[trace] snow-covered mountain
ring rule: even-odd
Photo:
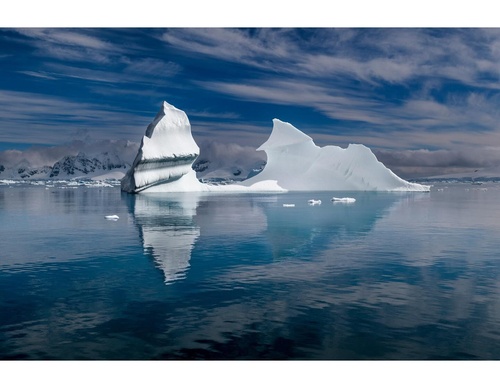
[[[266,164],[265,156],[251,147],[246,147],[235,144],[229,144],[212,142],[208,142],[202,143],[200,147],[200,155],[193,164],[192,169],[197,172],[197,177],[205,181],[215,181],[219,180],[234,181],[241,181],[257,174],[262,171]]]
[[[442,179],[457,179],[470,180],[493,179],[500,179],[500,166],[491,166],[493,167],[472,169],[468,171],[444,174],[430,176],[425,178],[429,179],[433,179],[437,180]]]
[[[83,178],[90,178],[99,179],[110,178],[121,179],[125,174],[130,164],[120,159],[118,155],[113,155],[106,152],[104,154],[89,156],[84,153],[79,153],[75,156],[66,156],[57,162],[52,166],[43,166],[39,167],[33,166],[28,161],[24,161],[20,164],[7,169],[4,165],[0,165],[0,178],[7,179],[60,179]]]
[[[5,151],[0,154],[0,179],[66,179],[81,178],[104,179],[108,178],[121,179],[131,165],[131,161],[137,150],[137,144],[124,141],[103,141],[89,144],[80,143],[76,146],[72,144],[65,147],[51,147],[22,151]]]
[[[87,155],[84,153],[80,153],[75,156],[67,156],[54,164],[49,176],[50,178],[65,177],[94,177],[94,178],[105,175],[111,175],[108,173],[117,173],[112,176],[121,178],[130,166],[130,163],[122,160],[119,155],[104,152],[104,153],[97,155]]]

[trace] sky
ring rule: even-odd
[[[500,28],[409,28],[291,27],[277,28],[119,27],[60,27],[54,28],[10,27],[0,29],[0,151],[38,146],[57,146],[82,138],[97,140],[122,139],[139,142],[164,100],[186,112],[190,120],[194,137],[198,144],[213,142],[258,148],[271,133],[273,117],[289,122],[310,136],[318,146],[360,143],[369,146],[384,163],[404,176],[430,175],[500,165]]]

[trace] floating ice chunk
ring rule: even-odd
[[[120,218],[119,217],[118,215],[109,215],[105,216],[105,219],[110,220],[116,221]]]
[[[283,207],[295,207],[295,204],[290,204],[287,203],[283,204]]]
[[[313,206],[316,205],[321,205],[321,200],[310,199],[309,201],[308,199],[308,204]]]
[[[0,185],[9,185],[18,183],[19,182],[12,180],[8,180],[9,179],[5,180],[0,180]]]
[[[340,198],[338,197],[334,197],[330,200],[333,202],[351,203],[353,203],[357,200],[354,198],[348,197],[344,197]]]

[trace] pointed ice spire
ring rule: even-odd
[[[289,123],[285,122],[275,118],[273,121],[273,127],[272,132],[270,136],[267,141],[260,146],[257,150],[259,151],[268,149],[296,144],[307,142],[312,142],[312,138],[307,135],[293,126]]]
[[[189,119],[188,118],[184,111],[178,109],[174,106],[164,101],[160,109],[154,119],[147,128],[145,135],[150,138],[152,137],[154,132],[165,130],[168,130],[168,128],[177,127],[182,127],[184,128],[189,127],[189,131],[191,131]],[[157,125],[161,122],[162,125]]]
[[[182,111],[164,101],[153,121],[148,126],[137,155],[132,166],[122,181],[122,191],[137,192],[152,186],[177,180],[183,176],[193,171],[191,165],[199,154],[199,148],[192,136],[190,123],[186,114]]]

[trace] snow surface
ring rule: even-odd
[[[125,176],[125,172],[119,171],[114,170],[114,171],[91,177],[91,180],[95,181],[112,180],[120,180]]]
[[[429,191],[431,187],[405,181],[400,178],[378,161],[370,149],[361,144],[351,144],[346,149],[336,146],[317,147],[311,138],[290,124],[274,118],[272,132],[268,140],[257,149],[266,151],[267,163],[262,172],[237,184],[217,185],[202,183],[198,180],[192,166],[199,153],[199,148],[192,137],[190,124],[186,113],[165,102],[159,112],[147,129],[134,163],[121,182],[122,190],[130,193],[153,192],[261,192],[345,190],[380,191]]]

